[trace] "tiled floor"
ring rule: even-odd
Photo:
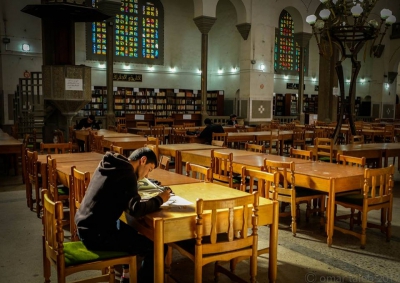
[[[280,218],[278,257],[278,283],[298,282],[400,282],[400,174],[396,169],[394,196],[395,195],[392,228],[392,240],[387,243],[383,234],[374,229],[367,231],[367,245],[365,250],[359,249],[359,240],[354,237],[335,232],[331,249],[326,244],[326,239],[323,232],[319,226],[319,218],[315,215],[307,224],[304,215],[304,206],[302,206],[301,221],[298,225],[297,237],[293,237],[289,226],[290,222],[289,218]],[[42,269],[42,250],[41,237],[42,233],[41,220],[36,217],[36,213],[30,211],[26,206],[25,187],[22,183],[20,177],[4,176],[4,164],[0,164],[0,220],[2,224],[0,231],[1,246],[0,251],[0,282],[43,282]],[[172,272],[179,282],[193,283],[193,264],[185,258],[175,253]],[[261,255],[258,262],[258,282],[268,282],[268,255]],[[211,263],[204,268],[204,282],[213,282],[213,267]],[[238,265],[237,273],[247,279],[248,262],[243,262]],[[259,234],[263,245],[268,239],[268,227],[260,227]],[[379,213],[371,212],[370,217],[379,218]],[[231,282],[222,275],[219,282]],[[56,282],[56,278],[53,269],[52,282]],[[70,280],[78,277],[72,276]]]

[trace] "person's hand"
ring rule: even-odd
[[[163,199],[163,203],[164,203],[169,200],[171,192],[171,189],[170,188],[166,188],[157,196],[159,196]]]

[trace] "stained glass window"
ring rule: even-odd
[[[163,35],[160,31],[163,20],[163,9],[159,0],[148,1],[138,0],[121,0],[121,6],[120,11],[115,18],[115,61],[133,62],[140,63],[162,63],[161,48],[163,39]],[[104,56],[107,52],[106,47],[106,22],[93,22],[91,25],[90,35],[91,34],[90,42],[91,50],[87,54],[87,59],[106,60],[98,55]],[[92,0],[92,5],[95,7],[98,0]]]
[[[295,40],[294,35],[294,22],[290,14],[285,10],[283,10],[280,16],[279,21],[279,26],[275,36],[274,62],[275,73],[293,74],[291,75],[298,74],[300,66],[300,47]],[[308,50],[306,47],[305,56],[305,62],[308,62]],[[305,72],[307,69],[307,64],[303,64],[305,65]]]

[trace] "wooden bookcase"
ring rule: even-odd
[[[97,86],[92,89],[92,97],[91,102],[86,105],[85,106],[82,110],[79,116],[83,116],[86,117],[90,115],[94,115],[97,117],[107,116],[107,91],[106,87]]]
[[[284,112],[285,116],[295,116],[298,114],[297,103],[297,98],[296,94],[286,93],[285,95]]]
[[[278,94],[278,92],[275,96],[275,116],[284,116],[285,114],[285,104],[284,95],[282,94]]]
[[[126,122],[126,127],[129,128],[135,128],[136,126],[136,122],[149,122],[150,127],[151,126],[154,125],[155,117],[155,115],[153,114],[125,114]]]
[[[174,119],[174,125],[183,125],[183,123],[193,123],[193,121],[196,125],[197,126],[201,126],[202,124],[201,118],[202,118],[201,114],[172,114],[172,118]]]

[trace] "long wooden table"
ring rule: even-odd
[[[107,150],[111,148],[112,143],[113,145],[123,147],[124,151],[128,151],[137,149],[142,147],[146,144],[148,143],[147,138],[140,136],[135,136],[129,137],[123,136],[125,137],[108,137],[103,139],[102,144],[103,150]]]
[[[171,187],[175,194],[193,203],[192,205],[183,208],[171,207],[164,208],[156,212],[147,215],[140,219],[132,218],[128,218],[128,223],[132,224],[138,231],[154,241],[154,258],[155,262],[154,269],[154,282],[159,283],[164,282],[164,244],[194,238],[195,222],[196,215],[195,210],[195,206],[197,198],[210,199],[222,199],[240,196],[247,194],[247,193],[216,184],[203,182],[195,184],[175,185]],[[270,225],[269,250],[269,282],[275,282],[277,275],[277,247],[279,216],[278,202],[270,200],[260,197],[258,216],[259,214],[258,225]],[[211,218],[205,216],[204,220],[206,227]],[[222,211],[218,213],[218,217],[222,217],[226,212]],[[237,216],[234,220],[239,224],[240,220]]]
[[[7,134],[3,132],[1,132],[0,145],[0,154],[9,155],[11,155],[13,160],[12,165],[13,163],[15,175],[19,174],[18,166],[18,162],[17,161],[19,155],[23,160],[24,156],[24,146],[22,142]],[[22,179],[24,183],[24,176],[22,176]],[[24,161],[22,161],[23,167],[24,165]],[[24,172],[24,167],[23,170]]]

